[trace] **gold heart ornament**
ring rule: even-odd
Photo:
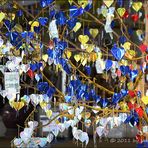
[[[94,45],[92,44],[86,44],[88,45],[86,49],[87,52],[91,53],[94,49]]]
[[[98,58],[97,53],[93,52],[91,52],[89,56],[90,61],[95,62],[97,59]]]
[[[125,15],[126,9],[124,8],[118,8],[117,11],[121,18],[122,16],[123,18],[124,13]]]
[[[133,2],[132,7],[137,13],[141,8],[142,6],[142,2]]]
[[[79,22],[77,22],[73,29],[74,32],[77,32],[81,27],[81,23]]]
[[[20,101],[22,102],[13,102],[15,101],[9,103],[11,107],[12,107],[17,111],[19,111],[22,107],[23,109],[24,104],[25,106],[24,102]]]
[[[108,7],[109,7],[113,4],[114,0],[103,0],[103,3]]]
[[[89,31],[93,38],[95,38],[98,34],[99,33],[98,29],[89,29]]]
[[[80,54],[76,54],[75,56],[74,54],[74,60],[75,58],[76,62],[79,62],[81,58],[81,55]]]
[[[130,50],[131,43],[130,42],[126,42],[121,46],[126,50]]]
[[[84,45],[85,44],[89,41],[89,37],[86,35],[79,35],[78,39],[81,43],[82,44]]]

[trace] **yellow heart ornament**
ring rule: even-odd
[[[22,107],[23,109],[24,104],[25,106],[24,102],[20,101],[22,102],[10,102],[10,106],[12,107],[17,111],[19,111]]]
[[[120,16],[123,17],[124,13],[125,15],[126,9],[124,8],[118,8],[117,11]]]
[[[86,49],[87,52],[91,53],[94,49],[94,45],[92,44],[86,44],[88,45]]]
[[[132,7],[137,13],[141,8],[142,6],[142,2],[133,2]]]
[[[79,35],[78,40],[82,43],[80,44],[85,44],[89,41],[89,37],[86,35]]]
[[[1,12],[0,13],[0,22],[2,22],[2,21],[5,17],[5,13]]]
[[[74,59],[77,61],[75,62],[79,62],[81,58],[81,55],[77,54],[74,56]]]
[[[98,29],[89,29],[89,31],[93,38],[95,38],[98,34],[99,33]]]
[[[142,102],[146,105],[148,104],[148,96],[143,96],[142,98]]]
[[[74,32],[77,32],[81,27],[81,23],[79,22],[77,22],[73,29]]]
[[[47,110],[46,113],[46,114],[49,119],[52,115],[52,110]]]
[[[126,50],[130,50],[131,43],[130,42],[126,42],[121,46]]]
[[[108,7],[109,7],[113,4],[114,0],[103,0],[104,4]]]

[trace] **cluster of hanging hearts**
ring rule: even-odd
[[[109,135],[110,130],[122,124],[128,124],[132,127],[137,126],[139,132],[135,138],[141,143],[145,140],[141,133],[148,133],[147,129],[140,126],[141,119],[147,119],[148,109],[148,97],[135,88],[134,84],[139,77],[139,73],[144,74],[147,67],[148,57],[139,67],[133,59],[139,56],[137,51],[140,50],[147,58],[148,46],[143,43],[145,35],[141,28],[135,31],[131,28],[125,28],[128,30],[122,30],[122,34],[107,52],[107,56],[104,56],[104,53],[102,49],[97,43],[97,36],[102,33],[98,28],[94,28],[84,27],[80,19],[86,12],[87,16],[92,9],[92,0],[78,0],[78,4],[73,0],[69,0],[69,11],[68,18],[64,11],[54,9],[54,0],[40,0],[40,6],[44,9],[50,7],[49,17],[43,17],[41,16],[28,21],[27,28],[23,28],[21,22],[16,23],[16,19],[24,18],[24,12],[15,5],[9,7],[15,9],[17,13],[6,13],[2,11],[0,13],[0,26],[4,26],[7,31],[4,36],[0,36],[0,58],[7,57],[2,73],[5,75],[5,72],[18,72],[22,82],[26,81],[26,76],[30,78],[31,81],[37,84],[35,86],[31,85],[27,86],[37,90],[37,93],[30,94],[26,94],[23,96],[18,95],[15,89],[7,90],[1,90],[0,95],[9,100],[9,103],[17,112],[25,106],[29,106],[31,103],[34,107],[39,106],[44,110],[49,120],[49,133],[46,138],[34,137],[34,131],[40,127],[36,121],[29,121],[28,124],[20,134],[20,138],[14,139],[14,145],[17,147],[44,147],[48,142],[50,143],[57,137],[60,132],[63,132],[70,127],[72,127],[72,133],[74,138],[87,145],[89,141],[89,134],[78,128],[78,124],[81,122],[87,130],[94,125],[97,127],[94,133],[100,137]],[[105,33],[109,34],[111,41],[115,40],[114,37],[115,31],[114,31],[116,16],[122,23],[127,20],[132,19],[135,25],[140,19],[143,19],[142,6],[142,2],[131,2],[127,5],[129,9],[124,8],[124,0],[117,0],[117,7],[119,8],[114,7],[114,0],[103,0],[102,6],[96,10],[97,14],[105,20],[103,25]],[[89,79],[93,71],[94,64],[96,69],[97,74],[106,74],[110,73],[112,80],[116,81],[118,78],[120,81],[120,91],[111,92],[112,96],[107,98],[98,94],[95,87],[110,92],[110,91],[103,87],[96,85],[91,80],[83,82],[83,77]],[[65,71],[68,77],[71,77],[68,82],[66,92],[61,92],[51,83],[49,83],[43,80],[43,70],[48,66],[52,66],[54,64],[57,70]],[[48,28],[48,32],[50,40],[48,44],[46,44],[39,39],[43,28]],[[135,33],[140,44],[136,50],[129,38]],[[79,70],[79,66],[78,68],[72,64],[72,60],[84,67],[84,73],[80,71],[78,75],[73,72]],[[52,107],[52,104],[59,103],[59,114],[53,114]],[[73,33],[76,44],[69,40],[69,34]],[[60,29],[66,26],[67,27],[65,32],[60,35]],[[60,96],[61,100],[60,103],[55,101],[56,96]],[[72,47],[79,52],[74,52],[68,49],[72,46]],[[128,38],[124,32],[128,33]],[[110,129],[106,128],[110,124]],[[103,34],[101,39],[103,41]],[[127,78],[129,81],[126,83]],[[92,101],[91,105],[88,104]]]

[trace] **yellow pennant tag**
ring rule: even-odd
[[[81,27],[81,23],[79,22],[78,21],[73,29],[74,32],[77,32]]]
[[[0,13],[0,22],[2,22],[2,21],[5,17],[5,13],[1,12]]]
[[[146,106],[148,103],[148,96],[143,96],[142,99],[143,102]]]

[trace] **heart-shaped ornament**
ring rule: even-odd
[[[120,48],[115,46],[111,49],[112,56],[113,55],[118,61],[121,60],[125,53],[125,52],[124,48]]]
[[[17,111],[19,111],[22,107],[23,109],[24,104],[25,106],[24,102],[12,102],[10,103],[13,108]]]
[[[77,22],[73,29],[74,32],[77,32],[81,27],[81,23],[79,22]]]
[[[96,131],[99,137],[101,137],[103,135],[104,131],[104,127],[102,126],[100,126],[96,128]]]
[[[130,50],[131,43],[129,42],[125,42],[122,46],[125,50],[126,52],[126,50]]]
[[[93,38],[94,38],[98,35],[99,31],[98,29],[91,29],[93,28],[89,29],[89,31]]]
[[[79,135],[79,139],[82,143],[85,142],[86,142],[86,146],[88,144],[89,140],[88,133],[85,132],[81,132]]]
[[[87,52],[91,53],[94,49],[94,45],[92,44],[86,44],[88,45],[86,49]]]
[[[124,8],[118,8],[117,11],[120,16],[123,17],[126,11],[126,9]]]
[[[139,15],[137,14],[133,14],[131,17],[134,22],[137,22],[139,18]]]
[[[31,94],[30,97],[31,101],[33,104],[34,105],[38,105],[40,101],[39,98],[39,96],[35,94]]]
[[[80,61],[81,57],[81,55],[77,54],[74,56],[74,58],[78,63]]]
[[[141,8],[142,6],[142,2],[133,2],[132,7],[137,13]]]
[[[78,40],[82,43],[80,44],[85,44],[89,41],[89,37],[86,35],[79,35]]]
[[[103,0],[103,3],[108,7],[109,7],[113,4],[114,0]]]

